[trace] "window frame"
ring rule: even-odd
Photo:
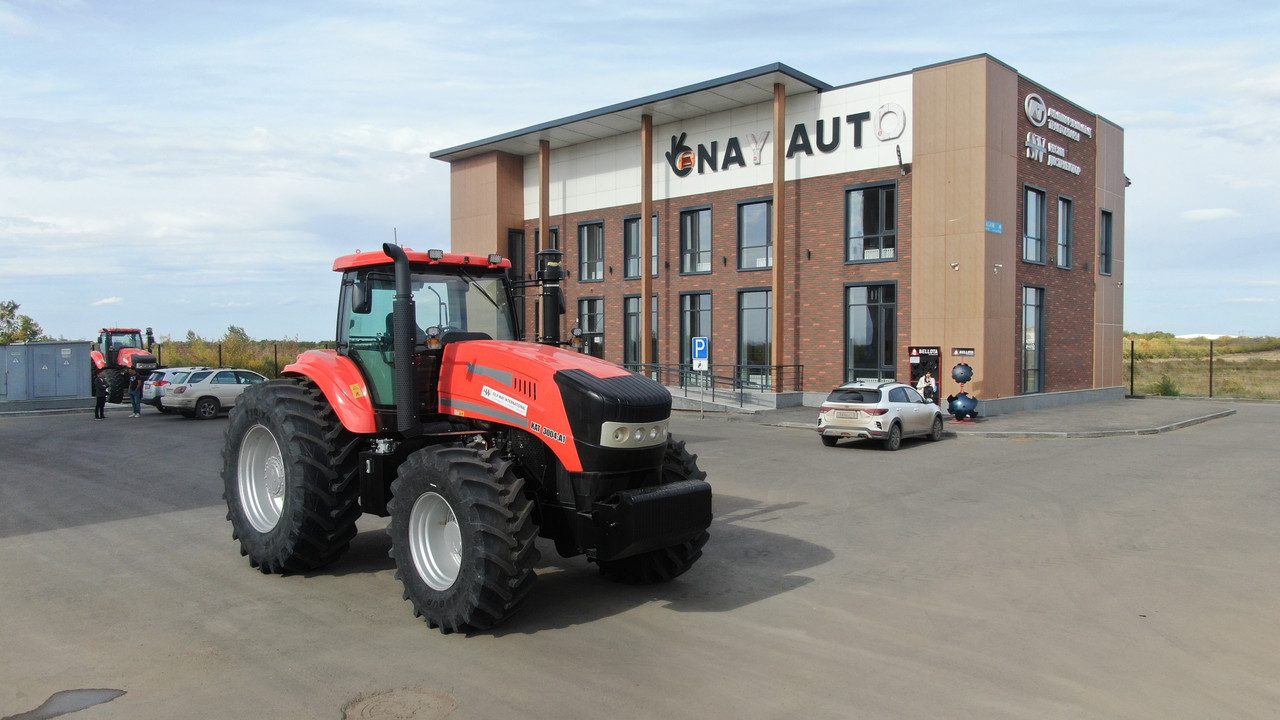
[[[1074,201],[1072,197],[1059,195],[1057,211],[1057,249],[1055,255],[1055,261],[1058,268],[1068,269],[1072,268],[1074,245]],[[1066,220],[1064,223],[1064,206],[1066,210]]]
[[[1031,184],[1024,184],[1021,258],[1023,262],[1045,265],[1047,223],[1047,193],[1045,189]],[[1037,216],[1034,229],[1032,226],[1031,207],[1031,199],[1033,195],[1037,200]],[[1033,247],[1037,253],[1035,257],[1031,257],[1029,251]]]
[[[679,213],[680,260],[680,275],[711,274],[713,267],[713,254],[714,221],[712,206],[705,205],[683,208]],[[700,215],[706,213],[705,227],[707,232],[705,242],[701,236],[704,223],[698,222],[699,231],[696,240],[698,248],[691,247],[691,240],[686,231],[686,217]],[[701,257],[705,255],[705,269],[700,269],[702,265]]]
[[[887,182],[864,183],[844,187],[844,264],[855,264],[885,262],[895,262],[898,258],[898,212],[899,190],[898,184],[896,180]],[[879,225],[875,233],[859,235],[855,238],[862,241],[861,257],[853,258],[853,245],[854,239],[850,198],[855,193],[866,193],[875,190]],[[866,258],[867,238],[874,238],[878,241],[875,250],[879,256],[874,258]],[[884,227],[885,210],[890,208],[893,212],[892,229]],[[884,257],[886,239],[892,239],[892,256]],[[891,203],[885,203],[885,191],[891,191],[893,199]]]
[[[604,220],[598,220],[578,223],[578,250],[579,254],[578,271],[578,281],[585,283],[605,281],[605,261]]]
[[[846,382],[874,379],[879,382],[897,381],[897,336],[900,324],[898,316],[898,282],[864,282],[848,283],[844,285],[842,298],[843,310],[843,335],[844,353],[843,370]],[[873,328],[876,335],[874,340],[879,363],[874,369],[869,366],[861,368],[854,364],[850,329],[852,320],[850,309],[855,306],[850,302],[851,291],[857,288],[891,288],[893,292],[893,300],[889,302],[880,301],[874,304],[868,303],[856,307],[877,308],[877,322],[882,324],[886,307],[891,308],[893,327],[887,331],[882,327]],[[874,371],[875,378],[857,375],[859,369]],[[887,349],[891,351],[891,356],[886,359],[883,352]]]
[[[692,357],[691,338],[702,336],[710,338],[714,320],[713,292],[704,290],[680,292],[680,311],[679,328],[680,336],[679,365],[684,366],[692,365]],[[692,313],[706,314],[706,335],[693,335],[688,320]],[[706,298],[706,309],[700,308],[692,310],[687,307],[689,300],[695,297]],[[711,362],[710,351],[707,363]]]
[[[603,296],[586,296],[578,298],[578,326],[582,331],[582,339],[584,343],[583,353],[604,359],[605,323],[605,304]],[[585,311],[588,304],[596,304],[596,311],[589,313]],[[588,316],[595,320],[590,330],[585,320]],[[598,348],[599,354],[593,352],[593,348]]]
[[[772,197],[766,197],[742,200],[737,203],[737,251],[738,255],[737,266],[738,271],[747,271],[770,270],[773,266],[773,254],[774,248],[772,234]],[[765,210],[763,243],[749,245],[745,245],[744,226],[744,209],[762,204]],[[763,248],[765,264],[761,265],[745,265],[746,260],[744,256],[745,250]]]
[[[1098,272],[1102,275],[1112,275],[1114,268],[1114,212],[1104,209],[1100,211],[1098,233]]]
[[[772,368],[773,332],[772,321],[773,303],[772,288],[766,287],[740,288],[737,292],[737,363],[741,368],[741,380],[751,380],[751,374],[746,366]],[[765,337],[765,363],[748,362],[749,349],[745,332],[748,312],[755,313],[763,312],[763,326]],[[744,298],[750,295],[764,295],[766,299],[764,307],[744,307]],[[768,379],[772,378],[771,370],[764,376]]]
[[[1024,285],[1021,302],[1021,321],[1022,347],[1019,357],[1021,384],[1020,394],[1039,394],[1045,392],[1046,324],[1046,312],[1047,292],[1043,286],[1035,285]],[[1032,342],[1028,343],[1028,312],[1034,312],[1035,327]],[[1028,304],[1028,293],[1033,295],[1036,302]],[[1030,356],[1033,364],[1027,363]],[[1034,384],[1034,389],[1028,389]]]

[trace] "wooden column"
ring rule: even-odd
[[[772,365],[779,366],[785,364],[785,346],[784,307],[788,299],[785,279],[786,263],[789,253],[785,237],[786,217],[785,191],[786,99],[785,85],[775,82],[773,104],[773,178],[771,236],[773,247],[771,328],[772,350]],[[775,393],[781,389],[781,376],[775,376],[773,385]]]
[[[653,283],[652,273],[653,207],[653,123],[652,115],[642,115],[641,136],[641,156],[640,160],[641,188],[640,219],[639,223],[641,250],[641,293],[640,362],[644,364],[655,363],[657,359],[652,357],[652,305]]]
[[[550,226],[549,222],[550,152],[549,141],[540,139],[539,148],[539,228],[538,237],[535,243],[535,253],[545,248],[549,235]]]

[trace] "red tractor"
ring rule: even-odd
[[[540,556],[535,537],[548,538],[563,557],[584,555],[607,576],[626,583],[666,581],[683,573],[701,556],[711,521],[711,488],[684,443],[668,436],[671,396],[663,386],[618,366],[560,346],[558,317],[563,311],[559,251],[542,251],[537,282],[509,282],[510,262],[499,256],[414,251],[387,244],[381,250],[339,257],[332,268],[342,274],[335,350],[309,350],[284,369],[285,378],[251,387],[232,411],[223,454],[225,494],[234,536],[252,566],[266,573],[305,572],[337,560],[347,550],[361,513],[390,516],[391,555],[414,613],[444,632],[486,630],[511,615],[530,594]],[[540,286],[540,342],[519,341],[514,286]]]
[[[108,400],[113,403],[120,403],[128,384],[127,369],[134,368],[144,377],[157,367],[157,358],[152,352],[154,340],[151,328],[146,328],[146,340],[144,345],[142,329],[133,328],[105,328],[100,330],[96,346],[90,353],[92,364],[91,375],[98,370],[104,370],[108,386]]]

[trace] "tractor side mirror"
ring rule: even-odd
[[[356,279],[351,286],[351,302],[352,312],[356,314],[368,314],[371,310],[371,296],[367,282],[363,279]]]

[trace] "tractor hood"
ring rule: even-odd
[[[664,386],[615,364],[558,347],[535,343],[502,341],[467,341],[446,344],[439,389],[440,412],[457,416],[489,420],[525,429],[541,437],[571,472],[599,464],[592,458],[627,457],[626,450],[651,452],[665,447],[672,397]],[[601,448],[610,448],[615,452],[601,453]]]

